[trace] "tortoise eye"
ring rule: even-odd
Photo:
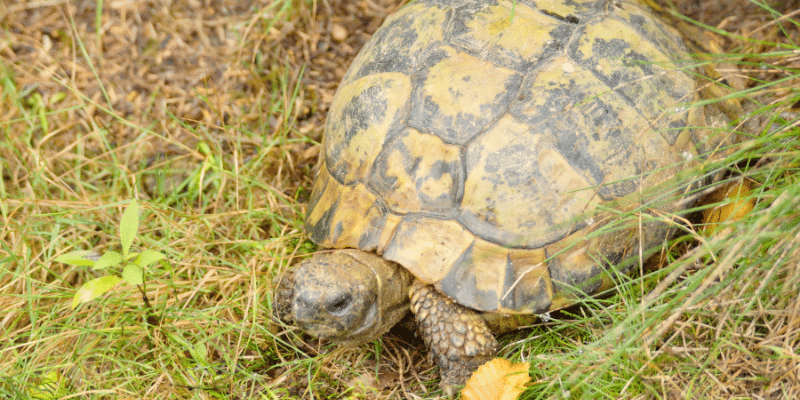
[[[335,315],[340,315],[347,311],[352,303],[352,296],[348,293],[343,293],[332,300],[328,303],[327,308],[328,312]]]

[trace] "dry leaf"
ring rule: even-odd
[[[513,400],[517,399],[524,389],[526,384],[531,381],[528,371],[529,365],[526,363],[514,363],[508,360],[500,358],[495,358],[478,368],[467,382],[462,392],[462,399],[467,400]]]
[[[704,232],[706,235],[710,235],[716,230],[718,223],[730,220],[735,220],[741,218],[752,210],[755,204],[755,198],[750,197],[752,190],[753,182],[747,179],[744,179],[740,181],[727,184],[710,195],[712,202],[716,203],[729,199],[730,203],[710,208],[703,210],[703,221],[705,225]]]

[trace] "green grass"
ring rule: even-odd
[[[402,396],[439,397],[435,372],[418,344],[390,335],[368,346],[349,349],[318,342],[270,319],[273,280],[301,257],[315,250],[302,232],[303,207],[309,195],[326,103],[326,70],[303,58],[310,42],[301,33],[313,36],[317,16],[310,2],[289,1],[243,10],[196,11],[189,3],[176,1],[173,9],[129,12],[125,24],[112,2],[97,3],[98,11],[62,18],[61,8],[42,8],[36,16],[15,2],[12,17],[0,21],[0,382],[0,398],[183,399],[397,398]],[[758,136],[723,163],[735,179],[747,177],[755,182],[756,210],[707,237],[691,231],[669,243],[664,269],[647,269],[621,286],[616,294],[554,316],[557,320],[501,336],[501,355],[530,363],[533,383],[524,398],[741,398],[749,394],[793,396],[800,392],[797,368],[800,351],[800,230],[799,133],[796,107],[798,70],[795,45],[774,46],[762,38],[742,44],[726,61],[753,69],[750,88],[736,92],[753,100],[751,113],[763,121],[738,128]],[[56,258],[76,249],[101,253],[120,248],[118,229],[123,211],[133,198],[142,206],[134,251],[149,249],[165,254],[168,263],[150,265],[141,288],[123,284],[101,297],[72,309],[73,296],[84,283],[109,272],[55,262]],[[148,11],[169,22],[160,31],[148,32]],[[121,42],[137,50],[115,57],[109,49]],[[774,34],[797,31],[790,18]],[[193,18],[199,14],[208,24],[196,31]],[[48,35],[33,20],[53,26]],[[94,27],[105,24],[105,35],[96,34]],[[142,41],[131,40],[134,25]],[[216,38],[219,28],[230,36]]]

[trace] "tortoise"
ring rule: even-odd
[[[656,250],[671,235],[670,218],[695,204],[697,188],[710,183],[709,175],[687,176],[720,141],[705,128],[710,112],[691,105],[700,100],[691,61],[680,33],[635,0],[417,0],[389,17],[354,59],[336,93],[326,121],[323,150],[305,221],[310,240],[331,251],[320,251],[283,277],[274,298],[275,316],[312,335],[346,345],[357,345],[377,338],[412,310],[419,330],[441,375],[441,387],[450,392],[498,350],[492,331],[502,331],[611,288],[619,275]]]

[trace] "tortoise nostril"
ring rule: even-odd
[[[342,293],[329,301],[326,308],[331,314],[338,315],[344,314],[350,307],[352,303],[352,296],[348,293]]]

